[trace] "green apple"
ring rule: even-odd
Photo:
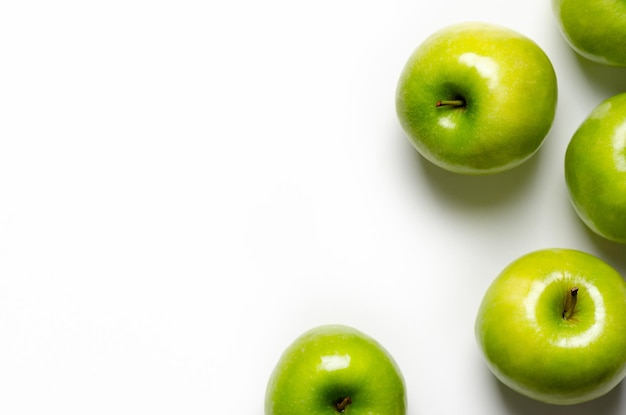
[[[626,93],[621,93],[606,100],[594,109],[579,127],[570,140],[565,156],[565,178],[571,201],[578,215],[587,226],[599,235],[615,242],[626,243]]]
[[[626,66],[626,1],[620,0],[552,0],[552,7],[561,31],[566,40],[573,49],[582,56],[594,62],[615,66]]]
[[[497,378],[515,391],[541,402],[564,405],[580,403],[602,396],[615,387],[626,375],[626,283],[617,271],[593,255],[572,249],[545,249],[526,254],[509,264],[488,288],[478,311],[475,326],[476,339],[488,366]]]
[[[513,168],[530,158],[540,147],[552,126],[557,104],[557,79],[551,62],[542,49],[529,38],[511,29],[488,23],[467,22],[445,27],[426,38],[411,55],[401,73],[396,90],[396,110],[399,121],[416,150],[434,164],[452,172],[475,175],[497,173]]]
[[[358,415],[404,415],[406,411],[406,400],[404,380],[398,366],[390,354],[375,340],[352,327],[341,325],[325,325],[311,329],[300,336],[284,351],[271,375],[266,390],[265,415],[331,415],[339,413]]]

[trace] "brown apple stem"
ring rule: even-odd
[[[563,310],[562,316],[565,320],[570,319],[574,312],[575,307],[577,302],[578,287],[574,287],[569,291],[569,295],[566,295],[564,307],[564,312]]]
[[[435,106],[437,107],[446,106],[461,107],[465,106],[465,101],[461,99],[456,99],[452,100],[445,100],[437,101]]]
[[[338,412],[344,412],[347,406],[352,403],[352,401],[350,397],[345,397],[344,399],[336,403],[336,405],[335,405]]]

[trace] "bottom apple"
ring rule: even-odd
[[[405,415],[407,407],[404,380],[398,366],[390,354],[377,341],[352,327],[341,325],[324,325],[309,330],[296,339],[282,354],[270,377],[267,387],[265,401],[265,415],[335,415],[339,413],[358,415]]]
[[[598,258],[587,253],[568,249],[547,249],[530,253],[512,262],[493,282],[486,292],[479,309],[475,326],[476,337],[488,366],[497,378],[515,391],[541,402],[564,405],[581,403],[602,396],[614,388],[626,375],[626,282],[618,272]]]

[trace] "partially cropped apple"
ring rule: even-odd
[[[425,39],[412,54],[401,72],[396,91],[396,108],[398,119],[414,147],[429,161],[451,172],[475,175],[496,173],[511,169],[529,159],[539,149],[552,126],[557,104],[557,79],[551,62],[542,49],[531,39],[511,29],[488,23],[468,22],[445,27]]]
[[[404,380],[398,366],[390,354],[374,339],[351,327],[342,325],[324,325],[312,329],[301,335],[284,351],[271,375],[266,389],[265,408],[265,415],[335,415],[342,413],[357,415],[404,415],[406,411],[406,400]]]
[[[475,329],[477,340],[488,366],[497,378],[515,391],[541,402],[564,405],[582,403],[599,397],[609,392],[626,376],[626,282],[620,274],[606,263],[591,254],[569,249],[546,249],[529,253],[514,261],[494,280],[484,296],[477,315]]]
[[[552,0],[552,7],[562,34],[571,47],[580,55],[594,62],[614,66],[626,66],[626,2],[622,0]]]
[[[577,213],[584,223],[596,233],[614,242],[626,243],[626,92],[607,99],[593,110],[573,135],[567,148],[565,158],[565,178],[571,201]]]

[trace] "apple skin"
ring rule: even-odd
[[[509,264],[489,287],[482,301],[476,318],[475,331],[478,344],[484,355],[487,365],[499,380],[514,390],[528,397],[545,403],[567,405],[585,402],[604,395],[616,386],[626,375],[626,283],[617,271],[593,255],[572,249],[545,249],[526,254]],[[574,286],[578,287],[578,300],[569,319],[563,318],[564,302]]]
[[[471,175],[490,174],[508,170],[527,160],[540,148],[554,121],[558,97],[557,78],[550,60],[541,48],[529,38],[513,30],[489,23],[465,22],[443,28],[429,36],[413,52],[402,70],[396,89],[396,110],[398,118],[411,143],[420,154],[436,165],[452,172]],[[436,106],[437,101],[463,99],[465,106]]]
[[[594,62],[612,66],[626,66],[626,15],[626,2],[613,0],[552,0],[553,11],[562,34],[572,49],[585,58]]]
[[[407,406],[404,379],[398,366],[392,357],[377,341],[354,328],[342,325],[324,325],[309,330],[296,339],[282,354],[270,377],[266,390],[265,407],[265,415],[336,415],[340,412],[335,405],[348,396],[352,401],[343,412],[355,415],[405,415]]]
[[[565,154],[565,180],[574,209],[585,224],[597,234],[609,240],[620,243],[626,243],[626,92],[609,98],[593,109],[571,138]]]

